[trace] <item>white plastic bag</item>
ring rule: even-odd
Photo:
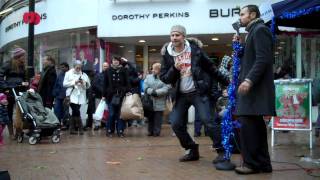
[[[93,119],[96,120],[101,120],[103,117],[104,111],[106,107],[106,103],[105,100],[101,100],[96,109],[95,113],[93,115]]]
[[[188,123],[193,123],[195,119],[195,108],[193,105],[189,107],[191,108],[188,109]]]

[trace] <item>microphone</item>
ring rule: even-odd
[[[241,26],[241,24],[239,20],[238,20],[232,24],[232,26],[234,29],[235,31],[236,29],[236,33],[238,37],[240,35],[239,30]]]

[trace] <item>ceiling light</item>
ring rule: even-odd
[[[276,48],[280,50],[284,48],[280,46]]]
[[[212,38],[212,41],[218,41],[220,39],[218,38]]]
[[[285,42],[283,41],[281,41],[280,44],[285,44]]]
[[[145,43],[147,41],[143,40],[140,40],[137,42],[141,43]]]
[[[280,52],[275,52],[275,55],[278,55],[279,53]]]
[[[153,48],[148,51],[150,52],[155,52],[156,50],[157,49]]]
[[[133,50],[128,50],[129,53],[133,53]]]
[[[124,48],[124,46],[122,45],[118,46],[121,48]]]

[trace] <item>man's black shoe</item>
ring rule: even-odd
[[[194,144],[192,148],[187,150],[189,150],[190,151],[178,160],[181,162],[191,161],[195,161],[199,160],[199,146],[198,144]]]

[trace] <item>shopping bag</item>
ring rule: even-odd
[[[106,123],[109,117],[109,109],[107,103],[106,106],[104,110],[102,121],[104,123]]]
[[[124,120],[130,120],[143,119],[144,115],[144,113],[141,100],[138,94],[127,94],[124,98],[123,102],[122,102],[120,114],[120,118]]]
[[[104,109],[105,111],[106,104],[105,100],[101,100],[96,109],[95,113],[93,115],[93,119],[96,120],[102,120],[104,113]]]

